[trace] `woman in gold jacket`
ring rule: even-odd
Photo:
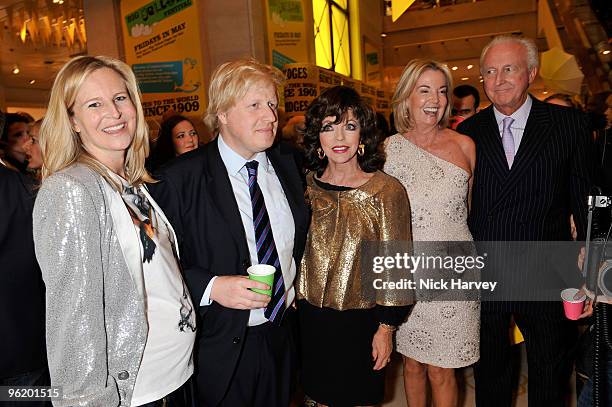
[[[307,176],[307,194],[312,210],[312,218],[298,282],[298,306],[300,321],[304,388],[306,395],[321,405],[345,406],[374,405],[382,401],[384,394],[384,368],[389,363],[395,327],[403,321],[412,302],[410,292],[395,290],[372,290],[372,267],[361,257],[364,242],[410,241],[410,209],[406,192],[398,180],[379,171],[383,161],[374,112],[352,88],[339,86],[327,90],[310,105],[306,115],[304,141],[306,165],[311,171]]]

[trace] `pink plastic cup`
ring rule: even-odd
[[[573,320],[577,320],[583,311],[583,305],[586,299],[586,295],[583,294],[580,298],[574,299],[575,294],[578,293],[579,289],[573,288],[569,288],[561,291],[561,296],[563,303],[565,315],[568,319]]]

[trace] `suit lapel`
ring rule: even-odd
[[[516,171],[517,175],[523,174],[525,169],[529,167],[536,157],[550,134],[552,125],[546,104],[537,100],[532,97],[532,107],[526,125],[521,142],[514,161],[513,171]],[[516,177],[513,173],[512,178]]]
[[[301,184],[299,179],[289,179],[289,174],[293,174],[296,173],[297,168],[287,168],[287,166],[292,164],[293,162],[288,155],[280,152],[278,147],[276,147],[267,151],[267,155],[283,188],[284,191],[295,221],[297,217],[298,204],[296,200],[296,194],[301,193],[295,188],[299,188]]]
[[[116,235],[126,264],[130,275],[138,293],[141,299],[145,299],[145,289],[140,246],[140,238],[134,226],[132,219],[120,194],[106,182],[101,180],[102,188],[107,200],[110,213],[115,227],[117,231]]]
[[[515,157],[512,169],[508,176],[496,203],[495,207],[501,203],[510,194],[517,183],[521,181],[531,166],[538,157],[540,152],[551,133],[552,125],[546,104],[537,100],[532,97],[532,105],[519,148]]]
[[[294,237],[293,256],[296,263],[299,263],[302,253],[300,248],[303,248],[302,236],[305,235],[304,225],[308,223],[308,214],[305,209],[303,198],[302,182],[299,176],[300,173],[291,152],[286,153],[281,152],[280,145],[267,151],[267,155],[271,163],[280,182],[291,211],[294,224]]]
[[[482,145],[481,150],[483,154],[487,155],[490,163],[494,171],[500,182],[504,182],[508,176],[509,170],[502,144],[498,126],[494,114],[492,105],[483,111],[484,119],[481,123],[481,136],[479,141]]]
[[[20,173],[18,173],[19,175],[19,179],[23,187],[27,192],[28,195],[34,200],[36,196],[34,192],[36,187],[35,185],[35,181],[27,176]]]
[[[237,202],[233,191],[227,170],[223,162],[218,149],[218,138],[209,143],[206,147],[207,151],[205,162],[207,169],[208,186],[213,203],[227,224],[239,250],[241,256],[248,256],[248,249],[245,232]]]

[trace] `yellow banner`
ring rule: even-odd
[[[392,0],[392,22],[394,22],[413,4],[415,0]]]
[[[177,0],[169,2],[162,0],[121,0],[121,8],[122,24],[127,63],[131,65],[138,80],[143,97],[143,106],[146,118],[158,118],[170,110],[183,115],[202,117],[205,107],[205,90],[202,69],[199,22],[196,0]]]
[[[284,65],[297,62],[302,63],[308,62],[308,51],[306,39],[306,29],[304,13],[304,5],[302,0],[266,0],[269,58],[269,62],[279,69],[283,69]]]

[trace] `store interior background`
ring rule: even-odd
[[[317,5],[325,7],[332,3],[346,10],[347,21],[342,36],[345,64],[343,68],[326,65],[325,68],[350,70],[350,77],[392,92],[405,65],[413,58],[432,58],[446,63],[452,70],[454,84],[470,84],[481,92],[481,108],[489,104],[483,90],[478,64],[481,49],[495,36],[501,34],[520,34],[535,39],[542,54],[557,46],[570,56],[552,63],[559,64],[560,75],[556,80],[544,80],[539,76],[530,89],[531,94],[540,99],[569,86],[573,95],[584,103],[594,94],[612,89],[612,47],[608,34],[612,25],[610,0],[417,0],[394,22],[391,16],[392,0],[302,0],[306,29],[307,59],[298,63],[323,64],[317,56],[315,32],[321,19],[312,12]],[[0,111],[27,112],[37,119],[44,115],[53,79],[63,64],[76,55],[105,55],[125,59],[119,0],[0,0]],[[204,86],[216,66],[228,60],[248,56],[270,63],[266,23],[266,0],[194,0],[198,10]],[[387,407],[405,406],[399,360],[391,365]],[[461,372],[463,405],[473,405],[473,379],[469,368]],[[517,406],[526,405],[526,365],[523,361],[517,385]],[[32,33],[26,21],[35,17],[39,22],[46,17],[51,34],[45,39],[41,32],[41,23]],[[366,54],[373,50],[378,54],[379,68],[378,73],[366,72]],[[209,137],[200,118],[195,118],[203,141]],[[158,127],[158,117],[148,120],[154,134]],[[571,71],[570,66],[578,66],[579,72]]]
[[[297,62],[320,64],[315,49],[315,32],[321,16],[313,16],[313,3],[334,3],[348,12],[347,27],[341,38],[350,66],[350,76],[392,92],[406,63],[414,58],[432,58],[445,62],[451,68],[455,85],[465,83],[476,87],[483,94],[481,108],[489,104],[484,94],[478,67],[479,52],[493,36],[500,34],[520,34],[536,39],[541,54],[556,46],[574,57],[584,76],[582,84],[574,91],[583,102],[591,95],[611,88],[612,48],[603,23],[596,13],[610,16],[607,1],[567,0],[416,0],[394,23],[391,16],[392,0],[303,0],[309,60]],[[73,56],[87,54],[125,58],[120,17],[120,0],[0,0],[0,109],[7,111],[25,111],[38,118],[43,116],[54,76],[63,64]],[[266,25],[266,0],[208,0],[196,2],[200,23],[201,49],[205,86],[214,67],[227,60],[248,55],[270,63]],[[52,34],[48,42],[42,39],[40,24],[33,36],[25,22],[28,18],[40,18],[49,17]],[[555,83],[546,82],[538,77],[529,90],[536,97],[542,99],[558,90]],[[380,69],[377,75],[365,75],[366,49],[377,51]],[[151,127],[155,130],[156,120],[150,120]]]

